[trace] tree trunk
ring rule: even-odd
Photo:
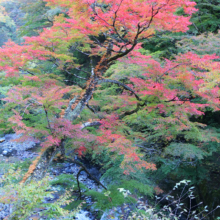
[[[65,113],[64,117],[69,120],[72,121],[73,121],[80,115],[82,111],[85,107],[89,101],[92,97],[93,93],[94,92],[96,87],[98,84],[98,79],[95,77],[94,77],[90,80],[89,85],[81,96],[76,96],[70,101],[69,105],[66,110]]]
[[[32,180],[33,180],[37,181],[42,179],[45,175],[48,168],[53,159],[60,149],[59,149],[56,147],[53,146],[48,148],[36,158],[30,166],[28,171],[25,175],[20,183],[24,183],[29,182]]]
[[[50,164],[56,155],[59,151],[61,152],[61,156],[65,153],[64,144],[64,140],[62,140],[59,148],[55,147],[50,147],[47,149],[45,151],[41,156],[40,160],[37,163],[36,167],[28,178],[24,177],[23,182],[31,180],[31,179],[38,180],[42,179],[45,175],[47,170],[48,169]],[[93,78],[90,82],[90,84],[81,97],[80,96],[76,96],[71,100],[67,109],[66,108],[65,116],[63,116],[69,120],[74,121],[80,114],[88,102],[91,98],[97,84],[98,84],[98,80],[96,80]]]
[[[44,153],[42,155],[33,173],[31,177],[31,179],[35,180],[39,180],[43,178],[45,176],[46,172],[49,167],[50,164],[56,155],[59,151],[60,149],[55,148],[57,147],[51,147],[47,149],[46,149]]]
[[[102,75],[106,69],[106,60],[103,56],[103,58],[100,62],[95,69],[94,73],[91,77],[87,84],[85,91],[79,96],[75,96],[70,102],[65,112],[65,113],[64,117],[70,121],[74,121],[81,113],[83,109],[84,109],[88,102],[92,97],[93,93],[95,90],[99,80],[101,79]],[[45,175],[48,168],[53,159],[59,151],[61,151],[61,155],[64,151],[64,140],[61,141],[61,146],[58,148],[53,146],[46,149],[44,153],[43,153],[38,161],[36,161],[36,168],[32,171],[33,168],[29,168],[30,179],[38,180],[42,179]],[[29,179],[28,175],[21,181],[24,182]]]

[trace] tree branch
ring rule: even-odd
[[[128,111],[119,116],[119,119],[121,119],[125,117],[126,116],[131,115],[139,111],[140,109],[140,107],[142,107],[148,104],[145,102],[141,104],[140,101],[137,105],[137,106],[134,110],[130,111]]]
[[[102,125],[101,124],[101,122],[99,121],[95,121],[93,122],[87,122],[82,124],[81,126],[81,130],[87,127],[98,126]]]
[[[49,117],[48,116],[48,112],[46,108],[44,107],[46,106],[43,106],[45,113],[48,125],[48,126],[50,130],[52,135],[53,135],[53,130],[50,124]]]
[[[24,71],[25,71],[30,74],[34,76],[35,76],[35,74],[27,70],[25,70],[21,68],[19,68],[19,70]]]
[[[102,79],[98,81],[99,84],[104,83],[113,83],[123,87],[125,89],[129,91],[133,94],[134,94],[137,100],[140,101],[141,101],[141,98],[137,95],[135,91],[128,86],[116,80],[106,79]]]
[[[161,78],[165,75],[170,71],[182,65],[186,65],[189,63],[180,63],[174,66],[175,67],[170,68],[166,71],[160,76],[159,77],[157,81],[163,79]]]
[[[82,51],[77,48],[78,45],[74,47],[73,46],[69,48],[75,50],[87,56],[91,55]]]
[[[96,112],[94,108],[92,108],[89,104],[85,105],[87,106],[87,108],[95,114],[96,114]]]
[[[80,79],[87,80],[86,78],[82,77],[70,72],[66,69],[61,69],[70,75],[72,75]],[[50,61],[56,65],[58,67],[60,66],[58,65],[56,59],[55,61],[51,60]],[[75,68],[76,69],[84,72],[86,72],[78,68]],[[87,71],[86,73],[88,73]]]
[[[106,191],[108,189],[95,177],[91,174],[88,170],[81,162],[74,160],[71,159],[66,157],[65,160],[71,163],[77,164],[77,165],[81,166],[82,170],[81,169],[80,173],[83,169],[90,177],[91,178],[97,183],[102,186]]]

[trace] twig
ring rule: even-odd
[[[88,170],[81,162],[74,160],[73,160],[69,158],[65,157],[65,160],[69,162],[77,164],[82,167],[83,170],[94,180],[106,190],[108,189],[95,177],[91,174]]]

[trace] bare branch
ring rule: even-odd
[[[109,50],[109,47],[105,46],[94,36],[92,36],[92,37],[99,46],[106,49],[107,50]],[[112,52],[119,53],[119,51],[116,51],[111,48],[110,51]]]
[[[86,73],[88,74],[92,74],[89,72],[76,67],[75,69]],[[85,78],[84,78],[84,79],[88,80]]]
[[[124,42],[126,43],[128,42],[124,39],[123,38],[119,33],[115,25],[117,18],[117,13],[119,10],[123,1],[124,0],[121,0],[121,1],[117,9],[114,14],[115,14],[115,15],[112,26],[114,29],[119,38]]]
[[[25,108],[23,112],[22,117],[24,116],[25,112],[29,106],[31,106],[33,103],[32,102],[28,104]]]
[[[87,127],[100,126],[101,124],[101,122],[99,121],[96,121],[92,122],[87,122],[82,124],[81,126],[81,130]]]
[[[147,103],[146,102],[142,103],[138,102],[136,108],[134,110],[125,112],[119,116],[120,119],[124,118],[126,116],[131,115],[139,111],[141,109],[139,108],[147,105]]]
[[[70,75],[72,75],[80,79],[87,80],[86,78],[82,77],[70,72],[66,69],[63,69],[64,71]],[[81,69],[74,68],[76,69],[81,71]],[[83,70],[83,72],[84,72],[84,71]]]
[[[72,83],[78,86],[82,89],[85,89],[87,87],[85,85],[81,85],[77,82],[69,80],[63,80],[63,81]]]
[[[73,49],[85,55],[89,56],[90,54],[84,52],[78,49],[77,46],[75,47],[71,47],[71,49]]]
[[[19,68],[19,70],[24,71],[25,71],[30,74],[34,76],[35,76],[35,74],[27,70],[25,70],[21,68]]]
[[[116,80],[106,79],[100,79],[98,82],[99,84],[104,83],[113,83],[123,87],[125,89],[129,91],[133,94],[134,94],[137,100],[140,101],[141,101],[141,98],[137,95],[135,91],[128,86]]]
[[[76,160],[72,160],[71,158],[67,158],[66,156],[65,160],[71,163],[74,163],[79,165],[80,167],[81,165],[82,170],[84,170],[90,177],[91,178],[98,184],[102,186],[106,191],[107,189],[97,178],[92,175],[89,171],[81,162]]]
[[[87,108],[95,114],[96,114],[96,112],[94,108],[92,108],[89,104],[85,105],[87,106]]]
[[[70,72],[66,69],[61,69],[70,75],[72,75],[80,79],[87,80],[86,78],[82,77]],[[59,64],[57,64],[57,60],[53,61],[55,60],[49,60],[56,65],[58,68],[59,66]],[[89,72],[82,70],[78,68],[74,68],[80,71],[81,71],[91,74]]]
[[[182,63],[178,64],[171,68],[166,71],[160,76],[159,77],[157,80],[157,81],[161,80],[164,75],[165,75],[170,71],[178,67],[179,66],[187,64],[185,63]]]

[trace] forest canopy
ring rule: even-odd
[[[201,200],[205,207],[212,204],[212,211],[219,203],[220,193],[217,180],[210,191],[205,187],[219,176],[219,111],[220,106],[219,93],[220,74],[219,31],[219,12],[220,1],[155,0],[20,0],[18,1],[0,1],[0,32],[4,34],[0,50],[0,71],[1,76],[0,87],[0,131],[3,137],[7,134],[14,133],[18,134],[17,142],[33,141],[38,147],[38,156],[31,160],[25,172],[12,166],[8,179],[16,177],[17,182],[3,181],[5,196],[0,202],[14,204],[14,209],[8,219],[28,219],[42,203],[50,184],[60,184],[65,188],[62,199],[53,207],[45,208],[44,216],[50,218],[56,216],[68,216],[70,220],[82,206],[85,196],[93,198],[93,206],[101,213],[114,207],[121,207],[124,203],[133,204],[133,208],[125,219],[147,219],[148,211],[140,213],[134,208],[142,195],[153,201],[153,195],[170,189],[172,184],[189,178],[196,189],[197,206]],[[81,167],[76,177],[63,174],[50,182],[50,173],[49,168],[68,161]],[[83,191],[78,177],[83,170],[104,190],[102,192],[88,189]],[[179,219],[183,215],[177,206],[158,213],[160,220],[164,215],[168,219]],[[205,219],[206,215],[198,208],[196,214],[192,212],[191,205],[185,203],[187,219]],[[41,198],[32,207],[23,193],[26,189],[27,196],[39,186]],[[97,166],[102,177],[97,179],[90,173],[89,166]],[[25,213],[19,213],[21,200],[26,208]],[[210,218],[214,217],[214,212],[210,212]],[[11,195],[15,192],[19,192],[16,197]],[[129,191],[129,200],[126,199]],[[154,210],[152,216],[158,211]],[[211,198],[205,199],[210,194]],[[190,201],[195,198],[189,197]]]

